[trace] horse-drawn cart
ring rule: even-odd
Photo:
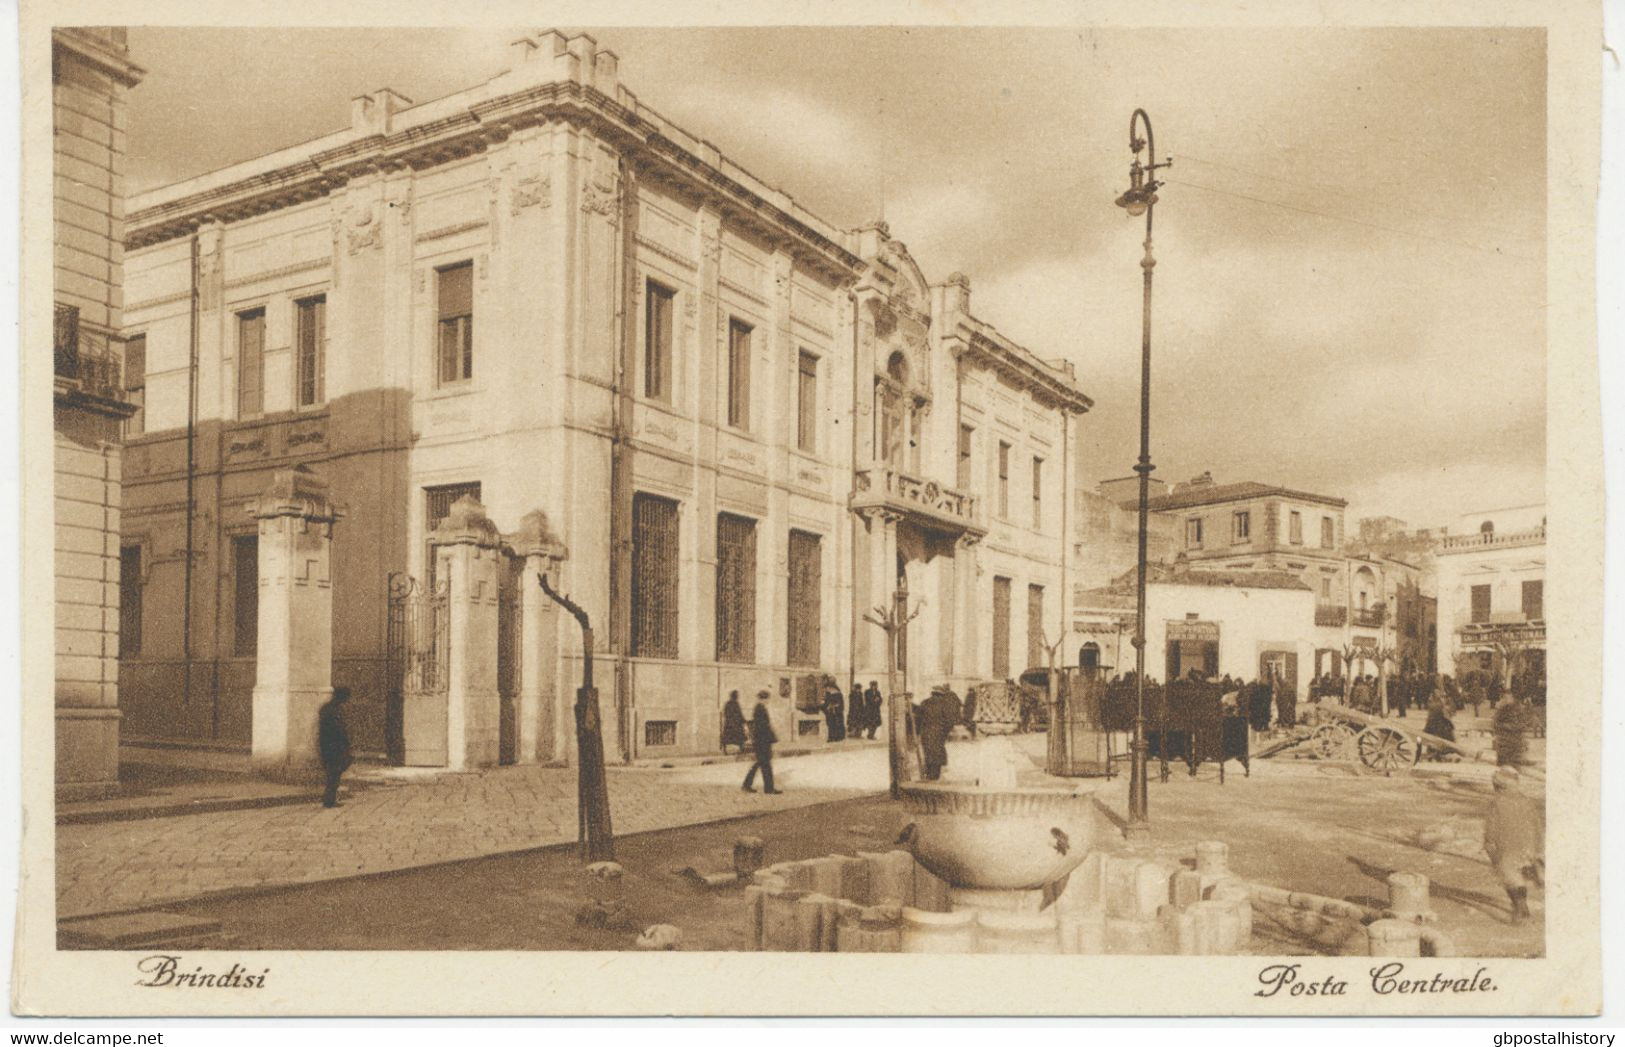
[[[1392,718],[1386,718],[1336,704],[1317,704],[1309,707],[1300,725],[1292,729],[1291,736],[1262,750],[1256,758],[1265,758],[1302,747],[1316,758],[1327,760],[1357,760],[1368,769],[1387,775],[1410,772],[1427,753],[1450,753],[1469,760],[1479,759],[1482,753]]]

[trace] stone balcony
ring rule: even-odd
[[[1545,525],[1537,527],[1498,533],[1477,533],[1448,536],[1443,539],[1439,549],[1440,554],[1453,554],[1494,549],[1541,545],[1545,543]]]
[[[925,524],[958,533],[986,534],[987,528],[982,521],[979,500],[976,496],[893,468],[882,462],[855,472],[851,506],[855,510],[878,508],[891,510]]]
[[[1384,609],[1380,605],[1375,607],[1360,609],[1356,609],[1351,612],[1353,626],[1365,628],[1378,628],[1382,626],[1384,621]]]

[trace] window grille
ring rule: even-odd
[[[645,734],[644,743],[646,747],[676,746],[677,742],[677,721],[667,720],[651,720],[645,722]]]
[[[675,292],[650,280],[646,285],[645,397],[670,404],[672,398],[672,320]]]
[[[631,588],[632,616],[631,652],[634,656],[675,659],[678,655],[678,635],[679,531],[678,504],[674,501],[645,494],[635,494],[633,501]]]
[[[325,318],[325,296],[317,296],[297,302],[297,358],[298,406],[310,406],[322,402],[325,397],[324,380],[326,339]]]
[[[788,665],[816,668],[821,655],[821,541],[818,535],[792,530],[789,535],[788,561],[789,569],[787,593],[788,611]]]
[[[1010,677],[1010,643],[1011,579],[1003,577],[995,577],[993,585],[993,642],[992,673],[995,678],[1001,680]]]
[[[728,514],[720,514],[717,519],[716,647],[718,662],[753,662],[755,658],[756,533],[754,520]]]
[[[472,327],[473,321],[472,280],[472,262],[463,262],[437,270],[439,337],[438,362],[438,380],[442,385],[472,379]]]
[[[481,486],[479,482],[424,487],[426,512],[425,519],[425,564],[424,573],[428,591],[433,592],[436,581],[437,561],[433,545],[428,540],[438,526],[448,515],[453,504],[464,496],[470,496],[476,500],[481,499]]]
[[[241,535],[232,538],[234,585],[234,632],[233,637],[234,655],[241,657],[255,656],[257,652],[257,635],[259,584],[258,569],[258,535]]]
[[[752,327],[736,319],[729,320],[727,423],[734,428],[748,431],[750,427],[749,399],[750,395],[750,364]]]
[[[265,310],[260,308],[238,314],[238,338],[239,360],[238,391],[238,417],[243,418],[255,417],[263,412],[263,393],[264,371],[263,362]]]

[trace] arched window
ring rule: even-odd
[[[1094,673],[1099,667],[1099,661],[1100,649],[1098,644],[1094,642],[1086,642],[1080,649],[1078,662],[1080,669],[1090,674]]]

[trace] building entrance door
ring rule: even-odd
[[[1265,651],[1260,656],[1260,680],[1267,680],[1275,675],[1279,675],[1293,694],[1297,694],[1297,654],[1293,651]]]

